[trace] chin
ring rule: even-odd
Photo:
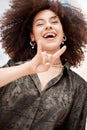
[[[49,47],[44,47],[44,51],[46,51],[53,54],[54,53],[56,52],[61,48],[57,46],[55,47],[51,46]]]
[[[51,44],[46,44],[46,46],[44,46],[44,49],[53,50],[60,48],[60,45],[56,44],[51,43],[53,44],[49,43]]]

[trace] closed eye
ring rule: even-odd
[[[53,21],[50,23],[58,23],[58,21]]]
[[[43,26],[45,24],[41,23],[37,23],[39,24],[36,24],[36,26]]]

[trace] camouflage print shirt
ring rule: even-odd
[[[85,130],[86,117],[87,113],[87,82],[83,80],[80,76],[73,72],[67,64],[66,65],[65,63],[63,72],[58,76],[57,76],[48,82],[45,89],[41,92],[40,85],[40,81],[37,75],[38,74],[35,74],[23,77],[14,81],[7,85],[1,88],[0,89],[0,130]],[[7,64],[6,66],[12,66],[16,63],[10,60]]]

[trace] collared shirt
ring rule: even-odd
[[[18,79],[8,84],[1,88],[0,89],[0,130],[85,130],[86,117],[87,113],[87,82],[85,81],[78,75],[70,69],[68,65],[65,65],[62,73],[49,81],[43,91],[41,91],[40,84],[41,86],[40,81],[37,74],[29,75]],[[16,64],[13,61],[9,61],[5,67],[8,66],[12,66]]]

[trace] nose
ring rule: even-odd
[[[45,29],[47,30],[52,29],[52,25],[50,23],[46,23]]]
[[[53,28],[51,26],[47,26],[45,29],[48,30]]]

